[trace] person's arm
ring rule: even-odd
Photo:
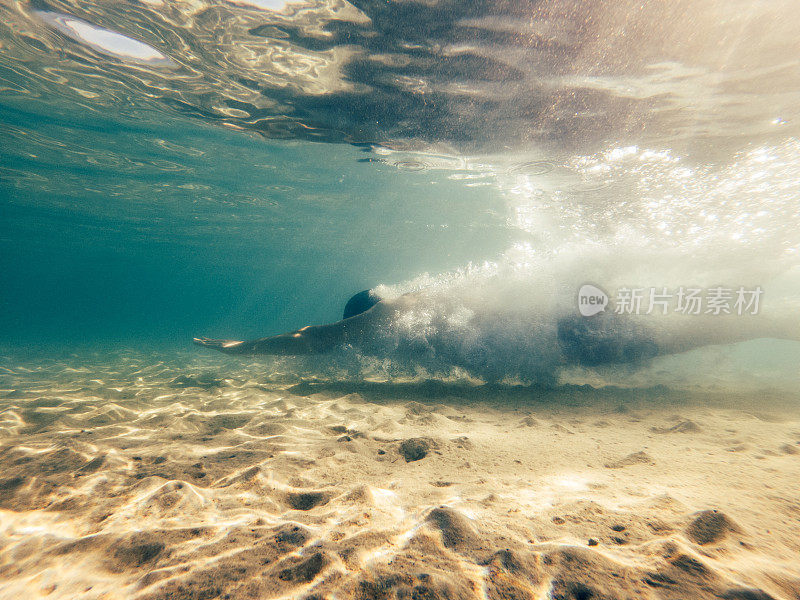
[[[307,326],[298,330],[253,340],[246,341],[193,338],[195,344],[217,350],[229,354],[246,355],[250,354],[283,355],[305,355],[323,353],[345,344],[358,342],[374,323],[375,319],[394,309],[394,302],[380,302],[363,313],[330,324]]]
[[[210,348],[229,354],[245,355],[252,354],[281,355],[303,355],[323,353],[347,342],[350,337],[349,332],[356,328],[354,324],[339,321],[331,324],[310,326],[294,331],[248,341],[224,340],[201,338],[193,338],[194,344]],[[358,317],[354,317],[345,321],[350,321]]]
[[[194,338],[195,344],[220,351],[227,354],[248,355],[260,354],[271,355],[305,355],[323,353],[345,344],[357,344],[377,326],[380,327],[383,321],[391,318],[397,311],[410,306],[416,302],[416,294],[406,294],[391,300],[382,300],[364,312],[330,324],[307,326],[298,330],[258,339],[246,341]]]

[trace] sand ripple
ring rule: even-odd
[[[0,379],[0,597],[201,599],[224,598],[493,599],[710,598],[748,600],[800,598],[800,452],[800,416],[787,405],[758,399],[680,398],[665,392],[467,388],[430,383],[360,384],[268,381],[261,367],[194,357],[123,352],[33,361],[6,356]]]

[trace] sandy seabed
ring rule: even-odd
[[[763,395],[685,394],[665,390],[477,388],[445,383],[278,383],[259,374],[259,364],[243,365],[189,354],[165,360],[162,354],[125,353],[27,361],[5,355],[0,368],[0,598],[162,599],[265,598],[447,599],[690,599],[762,600],[800,598],[800,401]]]

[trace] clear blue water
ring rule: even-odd
[[[500,199],[479,188],[468,188],[437,173],[407,173],[389,165],[357,162],[365,154],[355,146],[271,141],[173,116],[157,123],[119,117],[91,118],[70,106],[58,113],[45,103],[31,109],[10,103],[3,105],[4,135],[2,253],[4,280],[2,323],[5,339],[14,344],[164,341],[183,344],[199,333],[252,336],[314,322],[335,320],[354,291],[415,276],[420,271],[440,272],[499,253],[508,239]]]
[[[800,503],[800,11],[795,0],[0,0],[0,599],[336,598],[773,599],[800,599]],[[339,320],[348,297],[368,289],[382,302],[343,323]],[[318,349],[310,354],[231,354],[254,338],[278,335],[255,345],[273,350]]]
[[[33,349],[150,347],[186,351],[193,336],[247,339],[337,320],[348,297],[359,290],[377,287],[386,298],[410,290],[433,290],[423,308],[401,320],[395,335],[411,343],[380,345],[380,352],[333,361],[351,375],[365,376],[392,363],[406,374],[499,380],[721,386],[794,389],[800,357],[795,327],[800,289],[800,153],[796,40],[787,2],[743,2],[736,12],[717,1],[704,6],[603,7],[602,3],[306,3],[165,4],[154,0],[140,3],[5,3],[0,31],[0,342],[8,355]],[[764,326],[726,317],[725,331],[748,330],[729,337],[698,332],[694,353],[603,369],[565,364],[552,334],[558,319],[575,310],[574,294],[587,281],[604,287],[763,286]],[[298,362],[299,373],[315,373],[333,358]]]

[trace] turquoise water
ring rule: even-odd
[[[306,3],[167,4],[156,0],[139,3],[4,3],[0,39],[0,270],[0,340],[6,353],[138,347],[188,350],[193,336],[247,339],[337,320],[350,295],[374,287],[386,298],[420,291],[428,303],[400,318],[386,343],[311,360],[263,359],[265,373],[279,366],[297,373],[372,376],[452,377],[490,381],[623,383],[794,389],[797,382],[800,274],[800,153],[796,43],[788,2],[745,2],[733,13],[722,3],[603,7],[600,3]],[[763,321],[724,315],[726,336],[697,332],[693,352],[650,361],[646,351],[626,364],[596,367],[565,360],[554,336],[558,320],[576,313],[576,289],[588,281],[610,292],[621,287],[763,287]],[[687,327],[680,319],[656,324],[657,332]]]
[[[800,12],[794,0],[0,0],[0,600],[41,597],[68,600],[286,599],[319,600],[589,599],[786,600],[800,598],[800,393]],[[373,308],[343,320],[347,299],[365,290]]]
[[[231,132],[174,115],[157,123],[129,118],[90,118],[73,107],[38,105],[38,113],[9,102],[3,106],[4,136],[2,253],[4,281],[2,324],[8,340],[17,344],[45,342],[91,344],[96,341],[163,341],[182,344],[198,333],[253,336],[314,322],[336,320],[351,293],[387,281],[401,281],[425,270],[438,273],[498,253],[508,236],[503,222],[501,199],[479,188],[467,188],[436,173],[405,173],[392,166],[357,162],[363,155],[359,148],[303,142],[271,142],[249,134]]]

